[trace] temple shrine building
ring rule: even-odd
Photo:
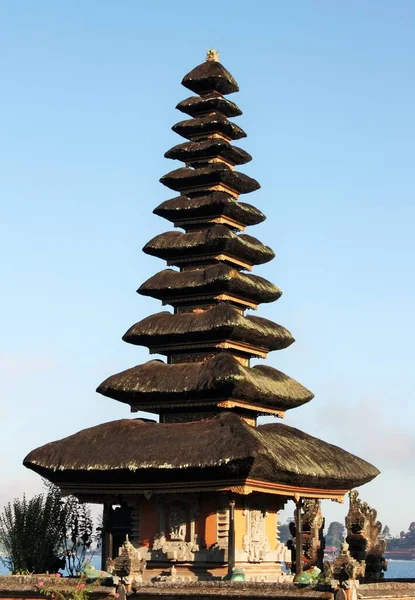
[[[172,127],[184,140],[164,154],[167,158],[184,163],[161,178],[161,183],[178,195],[160,204],[153,212],[173,224],[176,229],[157,235],[144,246],[143,251],[166,262],[168,266],[143,283],[137,293],[160,300],[167,309],[146,317],[130,327],[122,339],[127,343],[147,347],[151,354],[162,355],[164,360],[154,359],[107,378],[96,391],[131,407],[131,412],[145,411],[159,416],[159,420],[127,418],[91,427],[31,451],[23,464],[82,501],[103,504],[104,524],[103,560],[116,558],[127,536],[139,557],[147,560],[147,577],[156,577],[174,567],[184,578],[201,579],[230,575],[235,567],[244,569],[247,580],[278,581],[282,562],[291,561],[291,554],[278,538],[278,513],[289,499],[296,503],[297,571],[304,563],[302,525],[306,511],[321,521],[318,499],[341,501],[347,492],[373,479],[379,470],[358,457],[281,422],[257,424],[258,416],[284,417],[285,413],[312,400],[313,394],[296,380],[266,364],[251,366],[251,359],[266,359],[269,352],[285,349],[295,341],[286,327],[254,314],[260,304],[277,301],[282,292],[271,282],[252,273],[253,267],[272,261],[275,252],[244,230],[265,220],[263,212],[239,198],[260,188],[258,182],[237,169],[252,157],[233,143],[247,135],[232,119],[242,114],[238,106],[226,97],[240,89],[231,74],[222,66],[215,51],[209,51],[206,61],[187,73],[181,84],[194,94],[178,103],[177,109],[187,117]]]

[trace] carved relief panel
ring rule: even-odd
[[[171,540],[178,540],[185,541],[186,537],[187,529],[188,510],[184,505],[176,504],[171,504],[168,508],[167,521],[168,535]]]
[[[247,554],[247,560],[250,562],[260,562],[265,559],[265,556],[270,549],[268,539],[266,533],[266,511],[257,507],[255,508],[250,508],[245,511],[247,519],[247,532],[245,535],[243,540],[244,550]]]

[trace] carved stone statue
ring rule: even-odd
[[[307,499],[304,500],[301,518],[302,519],[303,543],[303,559],[306,567],[316,566],[321,569],[323,565],[324,548],[325,546],[323,533],[325,520],[322,515],[320,499]]]
[[[350,505],[348,514],[346,518],[347,537],[346,540],[350,547],[350,553],[356,560],[365,561],[365,582],[374,582],[382,580],[384,575],[383,573],[387,568],[387,564],[383,554],[386,548],[386,544],[385,540],[379,538],[382,528],[381,522],[377,520],[377,511],[364,502],[360,500],[358,491],[354,490],[349,493],[350,501]]]
[[[342,585],[346,581],[359,579],[363,577],[365,572],[365,563],[357,560],[352,557],[349,550],[349,546],[347,542],[342,542],[341,551],[338,557],[334,561],[332,567],[334,578],[338,580]]]
[[[129,540],[127,535],[125,540],[119,551],[119,555],[108,565],[111,569],[111,572],[121,578],[123,582],[129,585],[135,582],[142,582],[146,567],[146,560],[140,555],[140,550],[134,547]]]

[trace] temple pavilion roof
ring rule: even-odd
[[[142,295],[154,297],[172,305],[183,304],[187,299],[194,302],[196,296],[221,299],[224,294],[235,296],[256,304],[266,302],[276,301],[282,294],[278,287],[265,279],[256,275],[244,273],[233,267],[222,263],[218,263],[207,267],[203,269],[183,271],[178,271],[171,269],[166,269],[156,274],[143,283],[137,291]]]
[[[274,423],[252,427],[232,413],[225,413],[212,419],[185,423],[163,424],[132,419],[123,419],[88,428],[66,438],[45,445],[31,452],[23,461],[27,467],[65,488],[81,491],[102,491],[102,485],[107,491],[125,484],[125,494],[154,489],[167,491],[236,488],[241,494],[243,488],[291,496],[300,493],[308,497],[341,497],[347,490],[370,481],[378,474],[378,470],[367,462],[335,446],[286,425]]]
[[[165,311],[157,313],[143,319],[131,327],[123,337],[124,341],[134,344],[147,346],[151,351],[163,354],[176,351],[175,346],[181,348],[195,346],[199,348],[211,347],[212,343],[217,344],[222,348],[226,346],[226,342],[239,342],[245,345],[247,354],[255,355],[270,351],[286,348],[294,342],[294,338],[287,329],[265,318],[254,316],[244,316],[235,308],[227,303],[221,303],[200,312],[187,312],[175,314]]]
[[[189,141],[175,146],[164,154],[166,158],[175,159],[179,160],[196,167],[200,162],[202,166],[214,159],[219,158],[234,166],[244,164],[252,160],[251,155],[242,149],[230,144],[228,141],[220,138],[209,138],[209,139],[197,141]]]
[[[184,167],[179,168],[172,171],[163,176],[160,180],[165,186],[171,189],[190,196],[204,193],[208,190],[217,191],[225,191],[229,190],[235,194],[243,194],[252,192],[260,188],[260,184],[254,179],[243,173],[234,170],[224,163],[214,163],[195,169]]]
[[[198,117],[181,121],[172,126],[172,130],[183,137],[191,140],[217,133],[231,140],[238,140],[247,137],[246,132],[235,123],[230,121],[220,113],[213,113],[203,117]]]
[[[142,248],[145,253],[167,260],[170,265],[181,265],[197,259],[210,262],[216,260],[240,262],[246,268],[255,265],[266,263],[273,259],[275,255],[271,248],[263,244],[255,237],[245,234],[238,235],[223,224],[216,224],[211,227],[203,230],[185,233],[177,231],[170,231],[157,235]]]
[[[289,426],[275,423],[256,426],[256,416],[263,414],[283,416],[284,412],[310,401],[314,395],[298,382],[270,366],[250,366],[250,358],[266,358],[268,351],[286,348],[295,340],[286,328],[263,317],[245,315],[245,311],[278,299],[282,292],[266,279],[242,272],[274,259],[274,251],[254,237],[241,232],[248,226],[262,222],[265,217],[261,211],[239,200],[240,195],[260,189],[258,181],[233,168],[249,162],[252,156],[231,142],[246,137],[245,131],[230,119],[243,113],[237,105],[223,97],[239,90],[236,80],[219,62],[216,52],[210,50],[206,61],[183,77],[183,85],[198,95],[179,102],[177,109],[191,117],[174,125],[172,130],[190,141],[175,145],[164,156],[185,164],[160,178],[163,185],[180,193],[179,197],[162,202],[153,212],[186,231],[168,231],[153,238],[142,248],[145,253],[162,259],[179,270],[166,269],[149,278],[138,290],[140,294],[155,297],[173,306],[174,313],[165,311],[148,316],[129,328],[123,339],[132,344],[147,346],[151,352],[167,355],[167,363],[153,360],[108,377],[97,389],[101,394],[130,405],[133,411],[144,410],[160,414],[161,424],[138,419],[124,419],[92,427],[32,451],[23,462],[26,466],[84,500],[107,501],[109,497],[136,493],[230,490],[241,495],[254,491],[291,497],[341,499],[346,492],[373,479],[379,473],[376,468],[352,454]]]
[[[178,110],[193,117],[200,116],[210,112],[220,113],[227,117],[236,117],[242,115],[242,112],[236,104],[216,92],[211,92],[213,93],[203,96],[192,96],[178,103],[176,107]]]
[[[238,203],[232,195],[222,192],[213,192],[211,194],[189,198],[185,196],[181,196],[165,201],[153,210],[154,213],[176,224],[176,226],[184,226],[189,223],[194,224],[214,223],[217,218],[226,217],[228,225],[232,227],[244,227],[257,224],[265,220],[265,215],[255,207],[250,204],[238,201]]]
[[[239,91],[239,86],[233,77],[225,67],[219,62],[215,60],[208,60],[193,69],[183,78],[181,82],[183,86],[200,95],[204,96],[214,92],[224,95],[230,94]]]
[[[300,406],[313,398],[313,393],[293,379],[270,366],[260,365],[253,367],[244,366],[229,353],[221,353],[203,362],[193,362],[174,364],[167,364],[159,360],[154,360],[123,371],[106,379],[97,389],[99,393],[130,405],[135,410],[151,410],[155,412],[163,412],[168,407],[190,408],[204,406],[237,406],[241,408],[256,406],[259,414],[275,414],[280,416],[287,410]]]

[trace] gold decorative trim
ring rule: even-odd
[[[193,302],[197,302],[206,301],[210,303],[214,303],[214,301],[228,301],[256,311],[258,307],[258,303],[254,303],[237,296],[225,293],[221,294],[211,294],[196,294],[192,295],[169,297],[163,299],[162,304],[165,305],[172,305],[177,307],[186,306],[191,306]]]
[[[208,226],[208,225],[213,223],[226,224],[237,230],[242,232],[246,230],[246,227],[242,225],[238,222],[226,216],[220,215],[215,216],[195,218],[183,218],[179,220],[175,219],[174,223],[176,227],[187,229],[189,225],[193,225],[197,226],[204,225]]]
[[[211,264],[211,261],[218,261],[227,262],[249,271],[251,271],[253,265],[236,258],[229,254],[215,254],[193,255],[171,259],[166,260],[167,266],[180,266],[185,265],[190,263],[196,266],[200,265]]]
[[[243,400],[233,399],[229,399],[222,401],[218,402],[217,406],[223,408],[241,408],[254,411],[259,414],[270,414],[276,416],[280,418],[285,418],[285,411],[281,410],[277,410],[268,408],[263,408],[261,404],[255,405],[251,404]]]
[[[295,499],[297,497],[302,499],[309,498],[330,499],[342,503],[345,495],[350,489],[342,489],[338,490],[292,486],[286,484],[272,483],[248,478],[247,480],[211,481],[184,482],[141,484],[104,484],[100,483],[94,484],[89,483],[75,484],[67,482],[59,483],[59,487],[66,493],[96,495],[110,494],[167,493],[221,491],[230,491],[239,495],[248,495],[255,492],[277,495]]]
[[[237,201],[240,195],[237,191],[222,183],[214,185],[209,184],[203,185],[195,185],[187,187],[180,188],[180,193],[186,195],[186,191],[191,193],[193,192],[206,191],[222,191],[228,193],[233,196]],[[215,137],[222,137],[227,141],[231,141],[224,138],[226,137],[220,136]]]
[[[136,404],[131,404],[130,407],[132,413],[143,411],[154,412],[155,409],[165,410],[173,407],[182,408],[188,408],[203,407],[210,408],[215,407],[228,409],[229,408],[240,408],[253,411],[259,416],[262,415],[271,414],[281,418],[285,418],[285,411],[266,408],[259,404],[255,405],[243,400],[226,398],[205,398],[207,399],[196,401],[192,400],[180,402],[173,401],[157,402],[152,402]]]
[[[253,356],[266,359],[268,355],[268,351],[261,348],[240,342],[228,340],[221,341],[194,342],[171,344],[156,345],[148,346],[151,354],[159,353],[163,354],[180,353],[196,350],[207,350],[215,348],[228,349],[236,351]]]

